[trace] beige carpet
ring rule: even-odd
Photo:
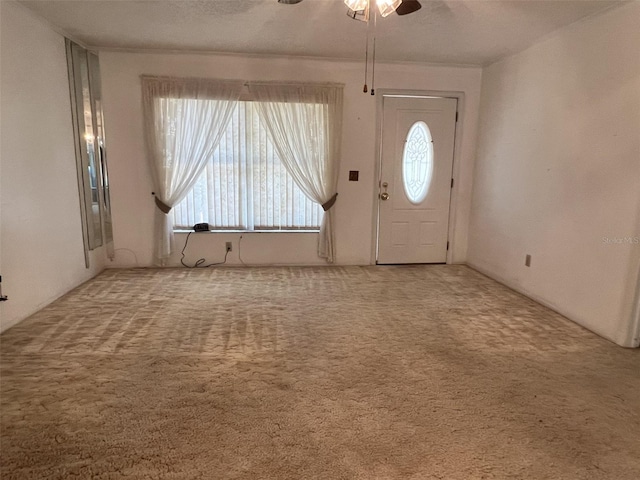
[[[640,479],[640,351],[623,349],[594,335],[554,313],[463,266],[402,267],[165,269],[108,270],[1,336],[1,479],[18,479],[617,479]]]

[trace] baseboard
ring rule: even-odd
[[[56,293],[36,304],[33,308],[29,309],[18,317],[13,319],[8,324],[0,323],[0,334],[5,332],[28,318],[63,296],[99,275],[106,269],[102,268],[100,271],[86,278],[84,278],[77,282],[75,282],[66,287],[61,291]]]
[[[619,346],[626,348],[638,348],[637,342],[633,340],[623,343],[621,343],[606,333],[587,326],[561,307],[534,293],[529,291],[525,288],[474,262],[467,261],[465,265],[480,273],[514,291],[521,294],[561,315],[581,327]]]

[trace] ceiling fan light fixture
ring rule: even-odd
[[[386,17],[395,11],[401,4],[403,0],[376,0],[377,5],[379,10],[382,17]]]
[[[407,15],[413,13],[422,8],[421,3],[417,0],[404,0],[395,12],[399,15]]]
[[[347,16],[348,16],[353,19],[356,20],[367,23],[369,19],[368,15],[369,11],[368,9],[363,10],[359,11],[355,11],[350,9],[347,9]]]
[[[376,35],[376,20],[377,16],[373,9],[373,17],[372,28],[370,28],[369,17],[372,2],[375,1],[381,16],[386,17],[395,11],[400,15],[406,15],[415,12],[421,8],[420,0],[343,0],[347,8],[347,17],[367,23],[367,40],[365,52],[365,80],[363,90],[366,94],[368,90],[367,80],[368,76],[370,33],[373,35],[371,64],[372,68],[371,83],[371,95],[375,94],[374,84],[375,80]]]
[[[361,12],[367,9],[369,1],[370,0],[344,0],[344,4],[348,7],[349,10],[356,12]]]
[[[385,17],[396,11],[403,3],[403,0],[344,0],[344,4],[348,7],[348,14],[351,18],[364,17],[368,17],[367,13],[368,13],[371,2],[375,1],[381,16]],[[418,1],[413,3],[418,3],[418,8],[420,8]]]

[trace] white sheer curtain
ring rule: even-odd
[[[258,111],[258,102],[239,100],[225,132],[212,157],[192,189],[172,210],[174,228],[190,228],[197,223],[206,222],[215,229],[233,229],[262,231],[289,230],[319,230],[324,213],[320,205],[307,197],[299,188],[280,160]]]
[[[154,259],[156,264],[163,265],[173,250],[173,224],[170,210],[191,190],[216,148],[226,128],[243,86],[242,81],[223,81],[199,79],[142,76],[142,87],[145,133],[149,160],[155,188],[156,216]]]
[[[332,264],[335,260],[333,213],[332,207],[336,199],[339,168],[342,125],[343,89],[342,85],[277,84],[257,83],[249,83],[249,90],[258,103],[260,112],[280,159],[298,186],[309,198],[322,205],[325,212],[320,231],[318,249],[318,255]]]

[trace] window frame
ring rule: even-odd
[[[298,233],[311,233],[316,234],[320,233],[323,219],[324,212],[321,212],[319,219],[318,225],[313,227],[305,226],[279,227],[274,226],[270,227],[261,226],[251,229],[234,226],[225,227],[223,226],[215,226],[207,222],[210,228],[203,233]],[[248,90],[245,85],[245,89],[237,100],[238,104],[237,109],[242,102],[259,102]],[[193,231],[193,226],[180,225],[176,224],[174,215],[174,233],[185,233]],[[320,205],[307,197],[307,200],[319,206]],[[176,204],[174,208],[178,208],[181,202]],[[174,98],[168,96],[162,98]],[[318,103],[310,101],[306,103]],[[205,174],[203,170],[201,175]],[[299,192],[303,195],[305,193]]]

